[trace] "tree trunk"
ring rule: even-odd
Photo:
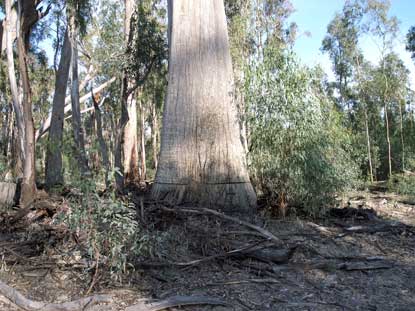
[[[51,123],[52,116],[51,112],[46,119],[42,122],[39,128],[36,132],[35,139],[36,137],[36,142],[46,133],[49,131]],[[99,86],[94,89],[93,90],[94,94],[96,94],[100,92],[113,83],[116,79],[115,77],[114,77],[109,80],[103,83]],[[69,96],[65,98],[65,103],[64,112],[65,114],[71,111],[72,110],[71,97],[72,96]],[[79,103],[81,104],[85,102],[91,97],[91,93],[89,92],[83,96],[79,99]],[[89,78],[84,80],[81,84],[79,89],[82,90],[85,86],[86,81],[90,82]]]
[[[241,142],[237,108],[233,99],[234,93],[232,67],[228,39],[226,19],[223,0],[169,1],[172,18],[168,21],[171,29],[169,64],[169,79],[166,103],[164,108],[160,155],[156,178],[151,194],[155,200],[166,200],[174,205],[186,202],[196,202],[235,211],[250,211],[256,204],[256,195],[250,182],[246,164],[244,149]]]
[[[47,188],[51,188],[56,185],[63,184],[62,163],[62,143],[63,137],[64,115],[65,100],[70,68],[71,58],[71,46],[67,30],[65,34],[59,65],[56,75],[55,88],[51,117],[49,138],[48,139],[46,162],[45,178]]]
[[[373,184],[374,181],[373,174],[373,170],[371,152],[370,133],[369,134],[368,118],[367,109],[365,106],[364,110],[365,118],[365,127],[366,131],[367,145],[368,159],[369,169],[370,179]]]
[[[388,177],[390,178],[392,175],[392,165],[391,154],[391,150],[390,133],[389,126],[388,111],[386,103],[384,106],[385,114],[386,136],[387,135],[388,154],[388,169],[389,169],[388,173],[389,173]]]
[[[13,37],[12,30],[17,28],[15,26],[13,29],[11,14],[11,0],[5,0],[5,7],[6,16],[5,25],[6,47],[7,56],[8,74],[10,84],[10,88],[12,96],[12,100],[13,108],[15,114],[16,124],[18,130],[18,134],[13,136],[17,137],[17,142],[19,145],[19,147],[15,149],[19,150],[19,154],[14,155],[20,158],[20,160],[15,162],[15,164],[23,160],[24,156],[24,142],[25,132],[23,116],[23,111],[22,107],[21,98],[19,94],[14,63],[13,48]],[[15,172],[21,171],[15,168]],[[20,173],[17,177],[21,177]]]
[[[152,130],[151,128],[152,141],[153,157],[154,169],[157,169],[158,163],[158,146],[157,144],[158,140],[157,135],[158,137],[158,119],[156,105],[156,104],[155,100],[152,106]]]
[[[137,107],[135,95],[135,92],[129,92],[132,88],[132,81],[128,78],[128,74],[125,70],[122,84],[121,101],[121,116],[118,128],[119,133],[117,139],[115,157],[115,164],[119,169],[121,174],[117,174],[116,179],[116,188],[121,192],[125,185],[131,184],[139,180],[138,153],[137,128]],[[131,18],[135,8],[135,0],[125,0],[125,8],[124,31],[125,41],[126,47],[131,39]]]
[[[75,146],[75,151],[78,162],[80,174],[85,175],[88,171],[88,162],[86,157],[84,135],[84,131],[82,126],[80,109],[79,90],[78,67],[78,59],[77,36],[77,29],[74,16],[71,16],[70,19],[71,40],[72,52],[72,59],[71,63],[72,73],[71,99],[72,105],[72,121],[74,138]]]
[[[101,115],[101,111],[97,102],[95,98],[93,93],[92,96],[95,112],[95,116],[97,135],[98,141],[100,146],[100,150],[102,161],[105,171],[105,184],[107,189],[109,186],[109,181],[108,177],[109,171],[109,161],[107,147],[103,134],[102,125]]]
[[[19,201],[19,205],[23,208],[27,207],[34,201],[36,192],[35,173],[35,146],[34,125],[32,113],[32,96],[31,92],[27,66],[28,36],[30,33],[30,22],[31,12],[24,12],[22,8],[26,9],[31,6],[19,0],[18,2],[18,18],[19,28],[17,39],[17,44],[19,64],[19,69],[20,77],[23,88],[22,107],[24,127],[23,148],[23,176],[21,186],[21,193]]]
[[[403,116],[402,107],[400,103],[398,103],[399,108],[400,120],[400,133],[402,152],[402,171],[405,171],[405,147],[404,140],[403,123]]]
[[[146,166],[146,156],[145,135],[145,110],[141,101],[140,102],[139,108],[140,112],[140,156],[141,166],[140,179],[141,181],[145,181],[147,175]]]

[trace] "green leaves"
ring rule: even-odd
[[[125,65],[129,74],[134,78],[137,84],[142,84],[147,77],[149,72],[153,69],[161,68],[164,62],[167,58],[167,45],[164,27],[160,20],[165,11],[155,10],[149,3],[144,1],[139,4],[136,11],[133,15],[131,22],[131,34],[126,53]]]
[[[415,62],[415,26],[412,26],[409,30],[407,35],[406,37],[407,39],[406,48],[410,53],[411,51],[411,55]]]
[[[328,98],[320,82],[322,79],[317,70],[311,70],[300,65],[293,54],[268,46],[264,51],[264,58],[262,62],[252,62],[246,74],[245,94],[248,106],[248,126],[250,130],[250,144],[249,161],[256,186],[269,200],[270,205],[288,205],[305,207],[308,212],[315,213],[320,208],[331,203],[336,193],[352,185],[357,178],[356,166],[350,158],[347,148],[350,147],[349,138],[340,124],[338,114],[333,110],[334,105]]]

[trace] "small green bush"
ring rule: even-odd
[[[395,174],[389,179],[388,184],[388,189],[398,194],[406,195],[411,196],[415,196],[415,176],[413,175],[399,174]]]
[[[92,181],[81,182],[73,186],[79,193],[71,198],[70,203],[71,208],[62,220],[75,233],[81,237],[81,241],[85,248],[86,255],[95,260],[99,257],[104,263],[115,279],[119,280],[127,270],[129,263],[131,259],[144,253],[149,253],[147,240],[147,236],[140,227],[136,218],[136,213],[135,206],[122,201],[113,195],[102,197],[98,196]]]

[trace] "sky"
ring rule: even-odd
[[[331,80],[334,77],[332,69],[332,65],[327,54],[322,54],[320,50],[322,41],[327,31],[327,26],[334,16],[336,12],[340,12],[344,4],[345,0],[291,0],[294,7],[295,11],[289,18],[289,22],[297,22],[299,35],[294,48],[299,57],[305,64],[312,65],[320,64],[328,75]],[[390,16],[396,16],[400,22],[400,32],[394,50],[401,58],[410,72],[411,87],[415,90],[415,69],[414,60],[411,59],[410,53],[405,50],[405,37],[410,27],[415,24],[415,0],[391,0]],[[373,63],[378,63],[380,54],[377,45],[372,37],[366,36],[361,39],[360,46],[364,54],[365,58]],[[310,38],[303,34],[310,31]]]

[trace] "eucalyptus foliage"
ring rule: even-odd
[[[352,186],[358,175],[356,165],[351,159],[348,151],[351,147],[351,139],[341,126],[340,117],[335,111],[333,103],[328,99],[321,84],[321,72],[300,65],[291,52],[278,50],[270,46],[265,49],[263,61],[251,63],[247,71],[246,96],[248,107],[247,115],[250,132],[249,162],[257,189],[274,203],[283,208],[287,205],[305,207],[309,213],[314,213],[321,207],[330,204],[338,192]]]

